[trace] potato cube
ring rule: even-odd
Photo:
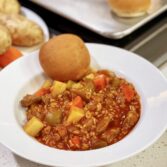
[[[55,81],[54,80],[53,85],[51,88],[51,94],[54,96],[56,96],[62,93],[66,90],[66,85],[67,87],[66,83],[64,83],[59,81]]]
[[[70,80],[67,82],[67,89],[71,89],[72,87],[72,86],[76,83]]]
[[[70,113],[67,119],[67,123],[76,123],[83,117],[84,117],[85,114],[84,110],[77,107],[72,107],[70,111]]]
[[[25,132],[31,136],[33,136],[33,137],[37,136],[40,131],[41,131],[44,126],[44,125],[39,119],[34,116],[35,117],[33,117],[25,124],[24,128]]]
[[[73,89],[79,89],[83,87],[84,86],[80,83],[74,83],[72,86]]]
[[[89,74],[84,77],[87,79],[93,80],[95,77],[96,76],[92,73]]]
[[[51,87],[52,85],[52,81],[48,79],[49,80],[47,80],[43,83],[42,88],[46,88],[47,89]]]

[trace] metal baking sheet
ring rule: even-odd
[[[163,12],[167,10],[167,0],[152,0],[152,4],[149,10],[148,9],[148,14],[144,16],[136,18],[122,18],[117,16],[113,13],[111,11],[108,4],[107,5],[107,0],[30,0],[58,14],[79,24],[99,34],[108,38],[119,39],[124,37],[140,27],[154,18]]]

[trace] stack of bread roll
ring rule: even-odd
[[[18,1],[16,0],[0,0],[0,54],[2,54],[6,52],[9,48],[11,45],[28,47],[36,45],[40,43],[44,40],[44,35],[42,30],[41,27],[34,22],[25,17],[26,16],[21,15],[21,7]]]

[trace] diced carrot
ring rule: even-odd
[[[76,96],[72,102],[72,106],[77,106],[75,107],[83,108],[83,104],[84,106],[82,98],[80,96]]]
[[[49,93],[51,91],[48,89],[44,88],[40,88],[36,93],[35,91],[35,95],[38,96],[42,96]]]
[[[80,141],[81,143],[79,136],[75,136],[71,138],[72,143],[77,147],[81,146],[80,145]]]
[[[93,82],[94,80],[94,84],[97,90],[102,90],[104,87],[105,89],[105,87],[107,84],[107,78],[106,80],[107,77],[103,74],[99,74],[101,75],[97,75],[94,79]]]
[[[0,55],[0,67],[2,67],[2,68],[6,66],[13,61],[22,56],[22,53],[17,49],[13,47],[12,47],[8,49],[7,52],[2,55]]]
[[[130,102],[133,98],[135,94],[133,87],[127,84],[123,84],[122,86],[121,84],[121,89],[127,101]]]

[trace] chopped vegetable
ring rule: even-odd
[[[77,106],[75,107],[83,108],[83,101],[81,97],[80,96],[76,96],[72,102],[72,106]]]
[[[67,82],[67,89],[71,89],[72,87],[72,86],[76,83],[70,80]]]
[[[81,83],[74,83],[72,86],[73,89],[79,89],[83,87]]]
[[[24,128],[25,132],[31,136],[35,137],[36,136],[37,136],[40,131],[41,131],[44,126],[44,125],[39,119],[34,116],[25,124]]]
[[[85,83],[84,87],[86,90],[84,91],[88,91],[92,93],[95,89],[95,88],[94,84],[92,80],[86,80]]]
[[[50,93],[50,90],[45,88],[42,88],[40,89],[36,92],[35,93],[36,96],[42,96],[46,94]]]
[[[67,87],[66,83],[58,81],[54,81],[53,84],[53,86],[51,88],[51,94],[54,96],[56,96],[62,93],[66,90],[66,85]]]
[[[75,123],[79,121],[82,117],[84,117],[85,114],[83,109],[81,109],[77,107],[72,107],[70,111],[69,115],[67,119],[67,123]]]
[[[47,80],[43,83],[42,88],[49,89],[52,85],[52,81],[51,80]]]
[[[61,123],[62,115],[62,111],[60,110],[59,110],[52,112],[48,112],[45,118],[45,121],[49,124],[53,126],[57,124]]]
[[[79,96],[85,101],[89,101],[90,97],[89,92],[84,89],[72,89],[71,91]]]
[[[105,89],[105,87],[107,83],[106,76],[103,74],[99,74],[101,75],[97,75],[94,79],[93,82],[94,80],[94,84],[96,88],[96,90],[102,90],[104,87]]]
[[[85,79],[88,79],[93,80],[94,78],[95,77],[93,73],[87,75],[86,74]]]
[[[133,87],[131,87],[131,86],[126,84],[122,84],[121,87],[121,89],[127,101],[130,102],[133,98],[135,94]]]
[[[18,58],[19,58],[23,55],[22,54],[20,51],[13,47],[12,47],[8,49],[7,52],[2,55],[0,55],[0,67],[2,67],[2,68],[6,66],[10,63]]]

